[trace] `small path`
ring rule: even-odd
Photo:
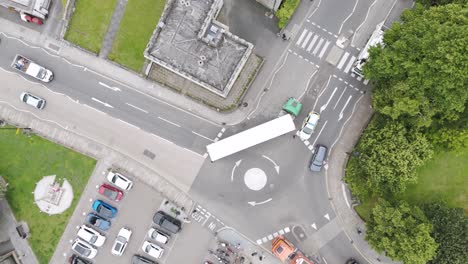
[[[120,23],[124,13],[126,5],[128,0],[118,0],[118,2],[113,13],[111,21],[105,37],[101,46],[101,49],[99,55],[100,58],[106,58],[110,52],[111,51],[114,40],[120,26]]]

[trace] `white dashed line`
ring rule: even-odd
[[[159,116],[158,115],[158,119],[159,119],[168,123],[177,127],[181,127],[181,126],[177,124],[166,119]]]
[[[127,103],[125,104],[133,108],[148,114],[149,112],[136,106],[129,103]]]

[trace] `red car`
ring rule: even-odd
[[[21,11],[20,16],[21,20],[22,20],[29,23],[31,22],[38,25],[42,25],[43,23],[43,21],[41,19],[25,13],[23,13]]]
[[[111,185],[103,183],[99,188],[99,193],[108,198],[114,201],[120,201],[123,197],[123,191]]]

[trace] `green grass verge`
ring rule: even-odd
[[[69,28],[65,35],[65,39],[95,53],[99,53],[100,49],[111,19],[117,0],[77,0],[75,6],[75,10],[69,23]]]
[[[435,153],[433,159],[423,166],[418,171],[418,181],[415,185],[410,185],[405,192],[396,198],[404,200],[414,205],[419,205],[430,202],[441,201],[447,202],[447,206],[463,208],[466,214],[468,214],[468,191],[465,186],[468,186],[468,147],[460,152],[443,152]],[[372,198],[363,202],[359,205],[355,207],[356,211],[364,221],[368,221],[372,209],[376,203],[376,199]]]
[[[165,1],[161,0],[140,0],[136,1],[130,1],[128,2],[122,19],[119,30],[114,41],[112,49],[108,57],[112,60],[137,72],[140,72],[145,60],[143,54],[147,44],[157,24],[165,6]]]
[[[67,224],[95,166],[96,161],[88,157],[34,135],[29,137],[21,133],[16,134],[16,129],[0,129],[0,173],[9,184],[6,197],[18,221],[27,221],[31,232],[29,240],[30,244],[40,263],[48,263]],[[71,207],[62,214],[50,216],[44,213],[40,213],[39,209],[34,203],[33,191],[36,183],[44,176],[57,175],[57,178],[66,178],[73,187],[74,197]]]

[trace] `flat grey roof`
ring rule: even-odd
[[[222,0],[169,0],[145,52],[145,57],[150,60],[222,96],[226,96],[251,53],[253,45],[229,32],[227,27],[214,19],[222,6]]]

